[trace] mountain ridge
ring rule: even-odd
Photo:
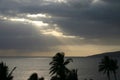
[[[105,56],[116,57],[120,57],[120,51],[116,51],[112,52],[107,52],[94,55],[86,56],[89,57],[101,57]]]

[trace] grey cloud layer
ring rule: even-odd
[[[51,36],[52,37],[46,36],[46,37],[41,34],[40,35],[39,29],[38,29],[33,26],[27,24],[17,23],[10,23],[6,21],[4,22],[5,21],[1,22],[0,23],[0,50],[14,50],[14,49],[19,51],[30,52],[39,51],[43,52],[47,51],[52,50],[51,47],[58,45],[60,45],[60,42],[55,39],[55,38]]]
[[[6,16],[10,17],[10,16],[14,17],[18,17],[18,14],[31,14],[44,13],[49,14],[53,17],[50,19],[45,19],[44,21],[50,24],[58,24],[62,30],[66,32],[66,34],[68,33],[72,35],[81,36],[86,38],[87,40],[84,42],[89,43],[95,44],[110,45],[120,45],[120,41],[119,43],[120,37],[120,11],[120,0],[101,0],[101,2],[92,3],[93,0],[68,0],[68,2],[66,3],[58,3],[42,0],[0,0],[0,16]],[[48,50],[50,49],[47,47],[59,45],[61,44],[56,38],[50,37],[50,39],[45,38],[42,34],[39,34],[37,30],[33,26],[26,24],[7,22],[0,20],[0,46],[1,44],[0,49],[11,49],[30,50],[32,51],[37,50]],[[98,39],[98,42],[94,42],[94,39]],[[44,49],[47,48],[48,48],[48,49]]]

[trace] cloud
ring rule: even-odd
[[[119,20],[120,18],[119,14],[120,10],[119,11],[119,6],[112,6],[115,4],[105,4],[105,2],[104,2],[100,4],[97,4],[100,2],[93,4],[92,4],[87,7],[83,7],[77,6],[75,6],[79,8],[71,8],[71,7],[67,9],[65,10],[67,11],[59,11],[64,13],[61,14],[60,12],[60,14],[58,13],[56,18],[53,19],[53,22],[57,23],[59,25],[67,31],[68,31],[73,34],[83,36],[89,38],[97,38],[102,39],[107,37],[108,39],[112,38],[114,39],[118,38],[119,40],[120,36],[117,34],[120,34]]]
[[[28,53],[28,52],[31,53],[37,52],[37,54],[40,50],[40,52],[53,51],[55,45],[56,46],[64,44],[60,42],[57,38],[61,39],[62,38],[76,38],[76,36],[72,36],[66,35],[61,31],[59,30],[61,29],[57,28],[57,25],[53,25],[55,26],[55,29],[48,26],[49,24],[38,21],[38,22],[36,21],[24,18],[18,18],[6,17],[2,16],[1,19],[0,25],[1,23],[0,36],[1,36],[0,39],[0,50],[3,50],[2,52],[6,52],[4,50],[11,51],[11,50],[15,52],[22,53],[24,54],[25,52]],[[52,33],[55,32],[56,34]],[[32,25],[33,24],[35,25]],[[51,34],[48,34],[49,33]]]
[[[120,8],[120,4],[119,0],[67,0],[53,0],[55,1],[49,0],[0,0],[0,50],[15,50],[29,52],[33,53],[34,52],[38,53],[39,51],[43,52],[52,51],[56,51],[60,49],[54,47],[58,46],[75,45],[79,46],[84,45],[94,45],[101,46],[99,45],[106,46],[119,46],[120,44],[119,39],[120,41],[120,26],[119,28],[120,22],[119,24],[120,18],[120,11],[119,6]]]
[[[51,18],[51,16],[44,14],[28,14],[27,17],[34,18],[40,17],[45,18]]]

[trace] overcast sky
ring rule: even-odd
[[[60,52],[65,52],[67,56],[86,56],[105,52],[118,51],[120,50],[120,0],[0,0],[0,56],[53,56],[55,53]]]

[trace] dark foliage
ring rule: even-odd
[[[78,80],[77,69],[74,69],[70,71],[67,77],[67,80]]]
[[[117,80],[116,71],[118,68],[118,64],[116,59],[112,59],[108,57],[110,56],[104,56],[104,57],[101,61],[99,65],[99,72],[101,72],[101,71],[105,74],[107,74],[108,80],[110,80],[110,73],[113,73],[115,78],[115,80]]]
[[[37,73],[33,73],[29,78],[28,80],[44,80],[44,77],[39,78]]]
[[[69,58],[65,60],[64,57],[65,57],[63,52],[59,53],[58,53],[51,59],[53,59],[50,63],[51,67],[50,68],[50,73],[52,77],[51,80],[78,80],[77,77],[77,70],[70,70],[65,66],[67,65],[71,62],[74,61],[70,58]]]
[[[6,64],[2,62],[0,64],[0,80],[13,80],[12,72],[13,74],[13,72],[16,68],[15,66],[11,72],[10,73],[7,65],[6,67]]]

